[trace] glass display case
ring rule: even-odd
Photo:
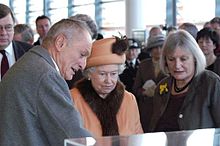
[[[200,129],[198,130],[181,131],[173,132],[166,132],[148,133],[136,135],[124,136],[111,136],[95,138],[89,137],[83,138],[69,139],[65,139],[64,144],[64,146],[220,146],[220,129]]]

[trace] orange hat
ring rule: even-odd
[[[98,40],[94,42],[93,41],[91,54],[87,59],[87,63],[86,68],[87,68],[95,66],[103,65],[114,64],[123,64],[125,62],[126,56],[125,58],[125,54],[123,51],[120,55],[120,53],[113,53],[113,44],[117,43],[116,38],[103,38],[105,39]],[[127,48],[127,46],[120,45],[118,48],[123,50],[124,52]]]

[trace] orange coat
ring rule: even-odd
[[[125,91],[123,100],[120,108],[116,116],[119,130],[119,135],[127,135],[138,134],[143,133],[142,127],[140,121],[139,113],[138,108],[135,97],[132,93]],[[77,88],[73,88],[71,91],[71,94],[74,101],[74,104],[79,111],[83,120],[84,126],[87,129],[96,137],[98,137],[102,136],[102,131],[100,122],[96,115],[85,101]]]

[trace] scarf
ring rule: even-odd
[[[102,129],[102,135],[104,136],[108,136],[119,135],[118,126],[116,116],[120,108],[124,95],[124,93],[125,89],[123,84],[118,81],[116,86],[114,90],[108,94],[106,98],[104,99],[99,96],[93,88],[90,80],[85,79],[81,81],[76,85],[84,99],[88,104],[92,110],[96,115],[100,122]]]

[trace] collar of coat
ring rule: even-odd
[[[124,95],[124,93],[125,89],[123,84],[118,81],[116,86],[114,90],[104,99],[99,96],[93,88],[90,80],[85,79],[77,83],[76,87],[80,92],[84,99],[88,104],[92,110],[96,115],[100,122],[102,129],[102,135],[105,136],[119,135],[118,128],[118,126],[116,116],[118,112],[122,102]]]

